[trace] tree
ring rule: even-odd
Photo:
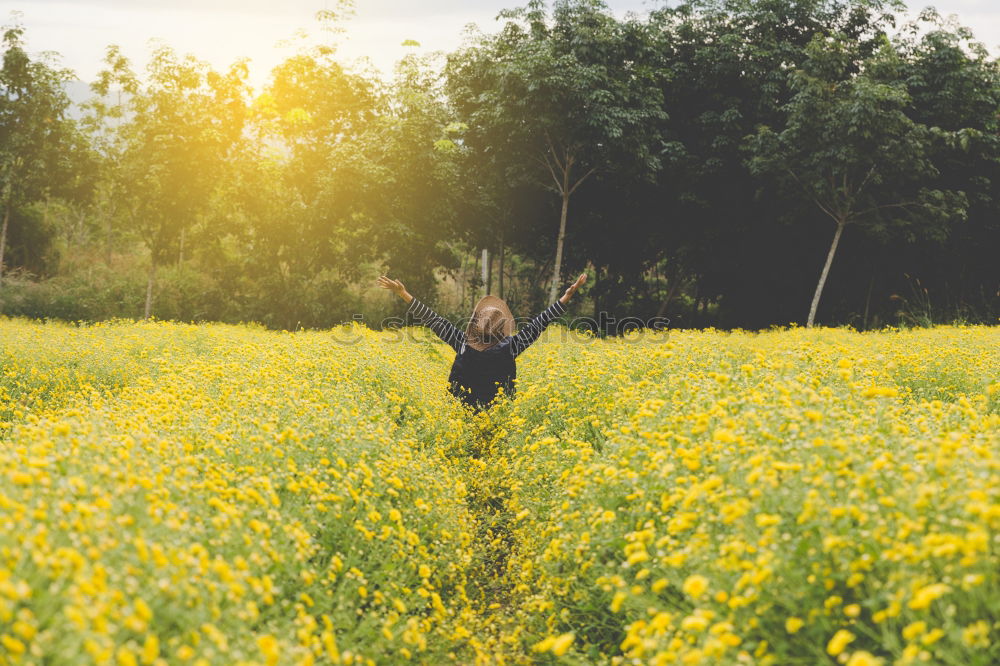
[[[405,271],[417,288],[431,290],[434,284],[433,269],[442,266],[454,269],[454,257],[444,241],[455,236],[459,191],[462,124],[453,121],[442,87],[442,75],[433,58],[408,54],[396,64],[394,78],[385,92],[385,107],[362,140],[364,152],[376,176],[371,195],[365,202],[367,215],[372,225],[371,246],[392,269]]]
[[[116,47],[110,47],[105,61],[109,68],[99,76],[93,90],[104,98],[117,85],[128,94],[122,101],[121,122],[113,129],[117,138],[106,146],[115,153],[121,195],[127,202],[132,224],[138,228],[150,254],[144,311],[146,319],[152,314],[156,269],[171,259],[182,260],[186,232],[206,206],[229,154],[240,141],[246,112],[246,62],[237,62],[224,74],[219,74],[192,56],[180,57],[168,46],[155,49],[147,69],[147,81],[140,82]]]
[[[657,122],[664,114],[662,101],[650,68],[636,56],[636,43],[641,43],[644,27],[637,22],[616,20],[599,0],[561,0],[555,3],[550,18],[542,1],[534,0],[525,8],[501,14],[508,20],[499,34],[479,36],[475,43],[450,56],[448,66],[448,92],[461,120],[470,127],[464,139],[478,156],[496,152],[507,181],[527,181],[547,187],[559,197],[560,211],[549,296],[554,302],[560,285],[570,198],[598,169],[619,169],[640,176],[647,176],[660,168]]]
[[[782,127],[785,108],[793,95],[788,75],[806,61],[806,47],[816,34],[840,33],[848,37],[862,58],[874,52],[893,23],[896,0],[690,0],[651,12],[649,19],[663,99],[669,104],[669,117],[660,128],[667,149],[655,191],[633,195],[631,201],[649,200],[642,205],[649,248],[660,254],[649,259],[664,264],[668,278],[688,292],[674,302],[705,310],[709,303],[719,303],[719,319],[733,325],[766,325],[785,313],[798,296],[793,288],[777,291],[795,281],[803,266],[791,249],[799,241],[778,221],[788,204],[772,187],[759,197],[760,182],[749,173],[743,149],[745,137],[761,126]],[[677,323],[688,321],[685,313],[677,312]],[[668,288],[667,298],[677,294]]]
[[[350,271],[356,257],[358,227],[355,216],[362,201],[368,197],[372,180],[365,170],[359,137],[367,132],[380,102],[372,81],[343,67],[337,59],[335,46],[325,43],[299,52],[273,68],[269,84],[252,105],[255,162],[268,173],[264,189],[246,193],[258,212],[253,218],[253,246],[258,258],[250,270],[261,274],[265,284],[275,285],[272,291],[288,293],[290,284],[303,285],[324,271],[334,269]],[[320,14],[321,21],[333,22],[337,17]]]
[[[126,174],[122,170],[121,160],[126,148],[126,134],[119,127],[125,122],[128,112],[127,103],[138,91],[139,81],[131,69],[129,62],[116,46],[109,46],[104,57],[106,68],[99,73],[91,88],[95,95],[83,104],[84,114],[82,122],[95,155],[95,169],[97,181],[94,191],[93,207],[97,217],[104,226],[101,234],[103,238],[105,261],[110,266],[115,232],[126,226],[120,222],[126,220],[133,221],[135,216],[127,196]]]
[[[878,79],[877,74],[895,55],[889,44],[855,70],[857,59],[851,43],[839,36],[817,37],[809,44],[807,61],[791,77],[795,95],[786,107],[787,120],[780,133],[763,126],[752,142],[751,170],[774,178],[778,185],[810,202],[835,224],[835,231],[808,311],[807,326],[813,326],[818,305],[841,236],[848,225],[859,225],[876,234],[903,233],[912,238],[924,234],[945,236],[949,220],[965,215],[963,193],[930,188],[938,173],[929,156],[933,130],[912,120],[904,113],[910,101],[905,86],[898,81]]]
[[[941,173],[940,180],[948,188],[964,192],[968,199],[968,219],[954,229],[945,243],[931,240],[893,258],[899,274],[904,271],[917,276],[936,298],[939,309],[951,305],[949,315],[966,318],[975,310],[981,313],[996,312],[1000,299],[1000,274],[997,270],[996,248],[1000,246],[1000,61],[992,58],[984,46],[976,42],[971,30],[944,20],[932,9],[926,9],[896,42],[901,62],[891,75],[906,83],[912,99],[907,114],[917,122],[942,129],[932,147],[932,159]]]
[[[2,215],[0,226],[0,280],[3,275],[9,227],[13,214],[17,208],[51,193],[59,193],[72,188],[86,149],[74,121],[66,116],[70,101],[64,89],[66,83],[76,78],[71,71],[57,66],[50,55],[33,60],[25,50],[22,25],[4,27],[3,42],[3,61],[0,70],[0,208]]]

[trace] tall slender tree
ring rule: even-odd
[[[255,150],[276,168],[280,178],[281,214],[258,219],[255,224],[254,245],[261,258],[268,259],[258,267],[271,273],[264,279],[271,281],[276,271],[282,286],[290,280],[300,283],[324,270],[344,264],[345,249],[355,231],[353,216],[372,183],[372,175],[366,168],[358,138],[367,132],[380,104],[377,90],[371,80],[346,68],[337,56],[336,43],[324,43],[318,46],[308,47],[285,60],[272,70],[269,83],[254,103],[254,130],[258,139]],[[320,16],[324,26],[334,28],[338,17]]]
[[[794,96],[786,108],[787,118],[780,132],[763,126],[752,143],[751,170],[769,176],[789,192],[814,204],[817,210],[834,223],[834,234],[808,310],[807,327],[814,323],[820,298],[844,230],[850,225],[865,226],[869,232],[884,235],[896,232],[912,238],[919,234],[946,235],[948,221],[965,215],[964,193],[933,188],[938,172],[929,156],[930,139],[935,130],[913,121],[904,113],[910,101],[905,86],[898,81],[878,79],[878,72],[889,67],[883,60],[895,60],[896,54],[888,43],[870,59],[858,66],[853,42],[836,36],[818,36],[808,45],[808,59],[793,76]]]
[[[110,48],[105,62],[110,67],[99,76],[94,92],[105,97],[116,85],[128,92],[123,101],[122,120],[114,129],[118,138],[114,143],[123,197],[132,213],[132,223],[138,228],[150,254],[144,310],[144,318],[152,314],[157,267],[181,257],[185,233],[208,204],[212,191],[219,179],[219,168],[242,135],[247,100],[246,65],[242,60],[220,74],[192,56],[180,57],[170,47],[162,46],[153,52],[144,81],[140,82],[116,48]]]
[[[656,172],[660,166],[657,121],[664,116],[663,102],[649,66],[635,55],[645,27],[637,22],[616,20],[600,0],[559,0],[549,14],[544,2],[533,0],[524,8],[502,13],[507,23],[496,35],[479,35],[473,43],[449,57],[449,93],[461,119],[470,127],[465,139],[472,150],[479,154],[497,153],[507,181],[526,181],[546,187],[558,196],[560,212],[548,300],[555,300],[560,284],[571,197],[598,169],[616,169],[642,176]]]

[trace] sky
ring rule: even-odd
[[[296,34],[306,30],[317,35],[316,11],[338,8],[335,0],[37,0],[0,0],[0,21],[9,25],[14,11],[21,12],[29,51],[54,51],[61,54],[61,63],[75,71],[80,80],[91,81],[100,69],[106,45],[117,44],[138,70],[145,66],[154,40],[158,39],[182,53],[191,53],[221,70],[240,57],[250,57],[250,80],[256,87],[265,84],[270,69],[297,50]],[[523,5],[523,0],[355,0],[354,16],[345,22],[338,49],[341,57],[350,62],[365,58],[382,72],[391,72],[393,63],[408,52],[449,51],[461,45],[465,27],[472,22],[488,32],[496,26],[495,17],[502,8]],[[994,55],[1000,55],[1000,0],[908,0],[912,15],[931,3],[943,14],[956,14],[960,23],[969,26]],[[663,3],[657,0],[607,0],[612,10],[621,15],[631,11],[641,13]],[[401,45],[406,40],[418,41],[419,47]]]

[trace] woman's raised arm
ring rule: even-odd
[[[513,338],[511,346],[512,353],[516,357],[535,341],[549,324],[565,312],[565,306],[579,288],[586,280],[586,274],[581,274],[577,279],[566,291],[563,296],[545,310],[523,326]]]
[[[438,314],[429,307],[411,295],[406,289],[402,282],[381,275],[377,282],[378,286],[392,291],[398,295],[405,301],[410,304],[406,314],[411,315],[421,324],[429,328],[445,342],[451,346],[457,353],[465,342],[465,334],[459,330],[446,319]]]

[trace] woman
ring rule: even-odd
[[[461,332],[453,325],[410,294],[400,281],[383,276],[378,279],[378,286],[394,292],[409,304],[407,315],[412,314],[418,322],[428,327],[455,350],[456,354],[449,377],[450,392],[467,405],[478,411],[489,406],[500,391],[505,395],[513,395],[515,390],[516,366],[515,359],[538,338],[546,326],[564,313],[566,304],[586,279],[586,274],[581,274],[559,300],[530,321],[515,334],[513,315],[504,301],[496,296],[485,296],[476,305],[465,332]]]

